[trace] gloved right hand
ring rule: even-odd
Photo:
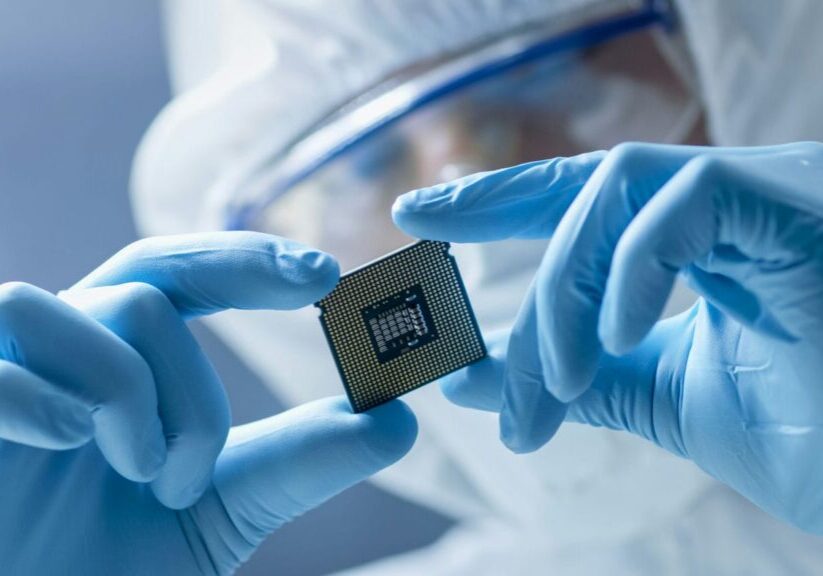
[[[477,175],[405,195],[395,205],[395,220],[406,232],[425,238],[456,241],[491,241],[506,238],[551,236],[550,244],[510,335],[490,345],[491,358],[446,378],[443,389],[456,403],[501,412],[501,439],[516,452],[534,451],[550,439],[564,419],[632,432],[692,461],[772,514],[806,529],[823,535],[823,385],[823,145],[815,142],[758,148],[717,148],[629,144],[604,152],[529,164]],[[688,313],[656,324],[677,274],[682,273],[704,298]]]
[[[269,235],[237,232],[148,239],[129,246],[60,297],[23,283],[0,286],[0,569],[4,575],[61,574],[227,574],[233,572],[272,530],[399,459],[410,447],[416,435],[415,418],[400,401],[355,416],[343,398],[321,400],[258,422],[231,429],[227,402],[219,379],[185,325],[185,319],[226,309],[292,309],[314,302],[336,285],[338,266],[329,255]]]

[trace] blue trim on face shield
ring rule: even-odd
[[[291,147],[281,158],[280,173],[257,199],[228,205],[225,230],[240,230],[250,228],[256,216],[279,197],[329,163],[376,134],[416,111],[455,93],[521,66],[549,57],[594,46],[653,26],[669,29],[674,25],[674,15],[668,0],[648,0],[643,8],[631,13],[608,18],[599,23],[577,28],[547,39],[540,40],[499,58],[490,60],[477,67],[461,73],[390,108],[368,125],[345,136],[305,158],[289,158],[299,145]]]

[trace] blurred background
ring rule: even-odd
[[[0,2],[0,282],[21,280],[55,291],[69,286],[113,253],[136,238],[128,198],[128,180],[133,153],[146,127],[169,98],[159,1],[115,3],[100,0]],[[360,485],[276,533],[239,574],[315,575],[329,572],[427,544],[441,535],[450,525],[447,519],[399,500],[369,485]],[[236,424],[267,416],[281,410],[276,398],[203,326],[195,326],[196,333],[224,379],[230,396]]]

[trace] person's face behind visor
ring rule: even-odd
[[[522,66],[438,100],[369,137],[330,162],[269,205],[256,220],[257,229],[292,238],[335,254],[345,271],[412,241],[392,224],[391,207],[396,197],[406,191],[472,173],[557,156],[564,156],[610,147],[625,140],[702,143],[701,115],[692,95],[664,58],[651,32],[641,32],[578,53],[568,53]]]

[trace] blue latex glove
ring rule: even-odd
[[[693,462],[771,513],[808,530],[823,534],[823,384],[823,144],[802,143],[775,147],[730,149],[627,144],[609,151],[534,163],[478,175],[404,195],[395,206],[395,221],[408,233],[427,238],[467,242],[552,236],[549,247],[510,336],[491,343],[491,358],[444,381],[445,394],[461,405],[500,411],[502,440],[518,453],[536,449],[549,440],[564,419],[633,432]],[[703,297],[689,312],[656,324],[679,271]]]
[[[322,400],[258,422],[229,430],[230,414],[221,383],[186,326],[185,319],[226,309],[293,309],[315,302],[336,284],[339,269],[332,257],[288,241],[257,233],[226,233],[149,239],[126,248],[59,298],[27,284],[7,284],[0,287],[0,474],[0,570],[4,574],[228,574],[240,565],[272,530],[399,459],[411,447],[417,431],[414,417],[402,403],[393,402],[365,414],[352,415],[344,398]]]

